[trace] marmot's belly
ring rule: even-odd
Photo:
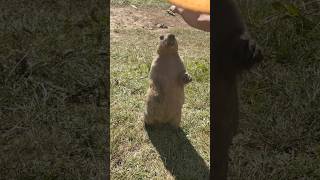
[[[169,104],[168,105],[172,104],[170,105],[176,105],[174,106],[180,105],[180,107],[183,103],[184,97],[184,90],[182,88],[176,89],[178,88],[171,88],[173,89],[169,89],[165,92],[164,97],[164,101]]]
[[[167,89],[167,90],[164,95],[163,106],[165,107],[165,111],[167,115],[173,115],[180,111],[181,111],[182,106],[184,102],[184,92],[183,88],[182,88],[175,87]]]
[[[179,114],[181,113],[181,111],[184,101],[184,92],[183,88],[179,87],[172,87],[171,85],[171,88],[166,88],[162,95],[158,96],[157,93],[151,93],[154,95],[150,97],[149,98],[147,102],[147,110],[148,114],[152,116],[156,121],[165,123],[170,121]]]

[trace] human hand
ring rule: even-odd
[[[173,12],[181,15],[186,23],[192,27],[205,31],[210,32],[210,14],[206,14],[200,13],[193,11],[181,8],[174,5],[173,5],[168,9]]]

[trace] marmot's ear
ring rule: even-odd
[[[163,40],[164,39],[164,35],[161,35],[160,38],[160,40]]]

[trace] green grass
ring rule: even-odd
[[[0,117],[1,121],[0,134],[0,179],[104,179],[106,175],[106,108],[106,65],[106,30],[104,4],[99,1],[83,2],[58,0],[60,1],[9,1],[0,3],[0,37],[1,41],[0,48]]]
[[[286,12],[279,12],[273,9],[270,1],[254,1],[250,3],[242,2],[240,4],[250,30],[260,44],[264,48],[265,60],[258,68],[243,76],[240,90],[241,100],[241,114],[239,134],[235,139],[231,150],[230,179],[320,179],[320,173],[320,122],[320,96],[319,92],[320,82],[319,39],[320,35],[319,22],[319,17],[312,13],[303,17],[313,20],[314,24],[310,30],[304,28],[302,32],[300,23],[298,18],[280,19],[273,15],[283,16]],[[303,13],[310,12],[307,8]]]
[[[106,179],[106,142],[107,138],[106,105],[106,62],[105,11],[102,7],[107,7],[99,1],[40,1],[14,1],[0,3],[0,6],[0,100],[0,179]],[[313,20],[312,29],[301,29],[301,18],[280,19],[273,15],[287,13],[274,10],[269,0],[241,2],[241,8],[251,33],[265,50],[265,61],[250,73],[243,74],[240,91],[241,101],[240,127],[231,150],[230,179],[320,179],[320,104],[320,70],[319,17],[316,12],[311,12],[303,17]],[[149,66],[155,54],[160,31],[151,31],[144,29],[120,29],[121,38],[111,44],[111,159],[111,179],[169,179],[175,176],[179,179],[188,179],[184,176],[200,179],[208,173],[209,155],[209,35],[189,28],[184,29],[177,27],[169,30],[176,34],[179,41],[181,55],[194,80],[186,89],[186,103],[183,109],[182,128],[177,131],[169,129],[144,129],[140,114],[143,112]],[[169,6],[165,1],[113,0],[112,5],[131,5],[164,8]]]
[[[209,34],[189,28],[172,28],[167,31],[175,34],[179,43],[179,52],[185,63],[187,69],[192,76],[194,81],[186,87],[186,102],[183,109],[182,128],[176,131],[169,128],[159,129],[144,129],[144,124],[141,116],[144,111],[144,101],[148,85],[148,75],[150,66],[152,61],[155,57],[160,34],[164,34],[165,32],[142,29],[134,28],[119,28],[118,39],[111,42],[111,87],[110,91],[111,101],[111,179],[174,179],[207,179],[209,171],[210,144],[209,121],[209,110],[210,106],[209,93],[210,86],[209,81],[210,77],[209,64]]]

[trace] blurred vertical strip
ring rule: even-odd
[[[109,179],[109,93],[109,10],[110,2],[106,0],[55,0],[37,0],[31,1],[17,0],[0,1],[0,125],[0,179]]]

